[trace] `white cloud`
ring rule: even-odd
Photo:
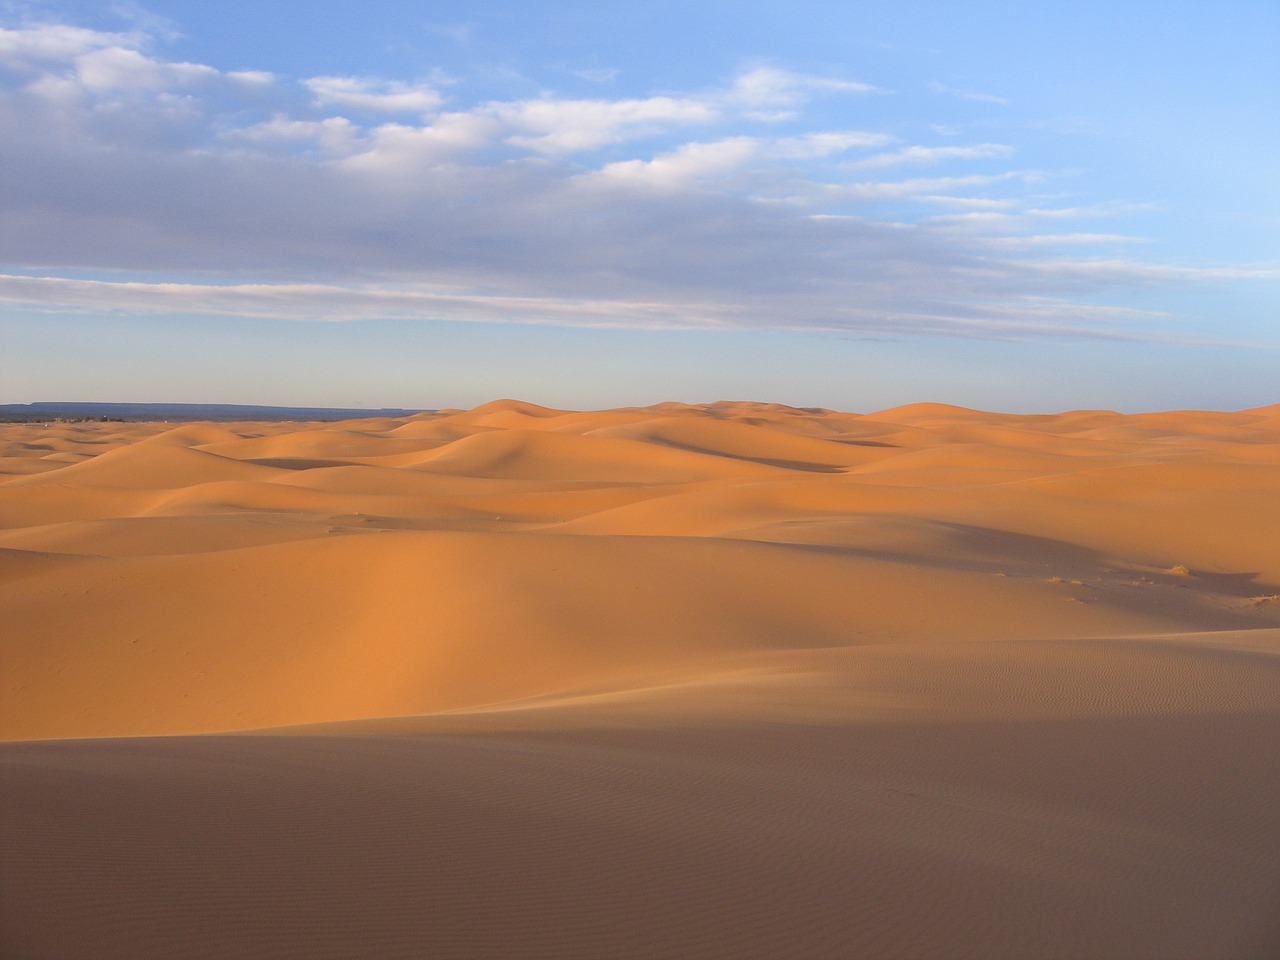
[[[923,194],[914,198],[919,201],[933,203],[949,207],[976,210],[1006,210],[1016,205],[1018,201],[1007,199],[999,199],[983,197],[973,197]]]
[[[1043,229],[1046,221],[1052,222],[1089,220],[1116,215],[1121,209],[1113,205],[1101,205],[1055,208],[1034,207],[1020,208],[1015,201],[956,203],[954,198],[947,198],[948,204],[964,211],[928,217],[923,222],[969,236],[989,245],[996,244],[1011,248],[1057,244],[1098,245],[1143,242],[1143,238],[1112,232],[1078,230],[1070,233],[1044,234],[1029,232]],[[936,201],[936,197],[919,197],[923,200]]]
[[[1068,233],[1066,234],[1048,234],[992,237],[984,238],[984,242],[990,245],[1016,249],[1052,246],[1088,246],[1143,243],[1145,238],[1121,234],[1107,233]]]
[[[675,128],[719,122],[731,114],[740,114],[748,119],[774,121],[794,116],[794,110],[816,93],[863,93],[877,89],[866,84],[795,73],[771,67],[760,67],[738,76],[728,89],[690,97],[659,96],[642,99],[602,100],[565,100],[552,97],[489,105],[490,112],[516,130],[509,142],[547,154],[568,153],[656,135]]]
[[[1025,211],[1027,216],[1043,219],[1066,219],[1103,218],[1135,213],[1153,212],[1161,209],[1161,204],[1148,202],[1110,202],[1066,207],[1030,207]]]
[[[796,115],[796,110],[816,94],[859,94],[879,92],[879,88],[865,83],[797,73],[763,65],[739,75],[723,98],[726,103],[742,110],[748,116],[758,120],[775,121],[790,119]]]
[[[826,157],[856,148],[872,148],[882,146],[891,141],[892,137],[887,134],[858,131],[829,131],[809,134],[796,137],[779,138],[772,141],[770,155],[790,159],[810,159]]]
[[[948,191],[966,187],[984,186],[1017,178],[1020,174],[1013,172],[993,175],[983,175],[979,174],[947,177],[921,178],[897,181],[873,181],[827,185],[823,191],[833,198],[870,201],[936,195],[938,191]]]
[[[268,87],[277,81],[275,74],[267,71],[251,70],[238,70],[225,73],[227,78],[248,87]]]
[[[48,105],[61,105],[70,106],[83,99],[84,91],[81,85],[71,78],[50,73],[34,78],[23,91]]]
[[[657,134],[672,128],[713,122],[720,116],[716,106],[697,99],[660,96],[644,99],[602,100],[562,100],[549,97],[533,100],[489,104],[487,112],[513,130],[507,142],[542,153],[570,153]]]
[[[292,119],[282,114],[277,114],[269,120],[246,128],[230,131],[224,134],[224,139],[264,143],[312,143],[331,154],[347,155],[352,151],[361,132],[359,127],[345,117],[331,117],[320,121],[300,120]]]
[[[426,114],[436,110],[443,102],[443,98],[435,89],[424,84],[410,84],[394,81],[386,81],[363,77],[339,76],[321,76],[307,79],[303,83],[313,94],[317,106],[338,106],[379,113]]]
[[[1280,267],[1198,267],[1108,259],[1091,260],[1064,260],[1037,262],[1027,265],[1034,271],[1064,279],[1093,281],[1110,284],[1127,285],[1135,283],[1177,283],[1211,281],[1280,281]]]
[[[1006,209],[998,209],[982,208],[964,212],[939,215],[927,218],[925,222],[938,227],[943,227],[954,230],[963,230],[975,233],[989,233],[995,231],[1005,233],[1025,227],[1027,219],[1024,213],[1010,212]]]
[[[75,61],[76,77],[82,87],[89,92],[99,94],[117,91],[161,91],[173,87],[218,76],[218,71],[206,65],[157,61],[147,57],[137,51],[120,47],[108,47],[81,54]]]
[[[899,150],[870,157],[850,165],[850,169],[871,169],[888,167],[902,164],[923,165],[931,165],[950,160],[965,160],[1007,157],[1013,154],[1013,148],[1008,145],[989,143],[970,146],[953,146],[935,147],[913,146]]]
[[[55,77],[69,79],[63,68],[69,68],[79,86],[93,94],[120,90],[161,90],[219,76],[219,71],[208,65],[158,60],[144,55],[140,49],[146,38],[139,34],[104,32],[60,24],[36,24],[14,29],[0,28],[0,64],[12,70],[37,74],[37,82]]]
[[[854,131],[834,131],[783,138],[766,138],[742,136],[707,142],[691,142],[647,160],[618,161],[605,166],[595,175],[603,180],[638,184],[661,189],[677,189],[700,179],[722,175],[743,169],[753,161],[788,161],[820,159],[855,148],[881,146],[890,139],[888,135]]]
[[[14,29],[0,28],[0,63],[13,69],[36,69],[41,64],[68,63],[77,57],[94,50],[113,47],[135,48],[140,39],[134,35],[104,32],[60,24],[36,24]]]
[[[719,175],[739,169],[760,152],[760,141],[751,137],[737,137],[713,142],[685,144],[675,150],[660,155],[650,160],[629,160],[607,164],[595,175],[605,181],[643,185],[667,190],[681,188],[698,178],[710,175]]]
[[[366,174],[389,175],[400,179],[386,183],[391,188],[403,181],[409,188],[423,169],[493,143],[502,128],[492,118],[474,113],[440,113],[430,124],[419,126],[396,124],[383,124],[370,131],[355,152],[344,163],[344,168]]]

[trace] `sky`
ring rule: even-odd
[[[143,2],[0,2],[0,403],[64,400],[441,408],[514,397],[569,409],[737,398],[866,412],[908,402],[937,401],[996,410],[1243,408],[1280,402],[1280,11],[1274,0],[1011,2],[512,2],[157,0]]]

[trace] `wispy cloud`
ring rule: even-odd
[[[930,203],[952,208],[957,208],[969,210],[1006,210],[1016,206],[1018,201],[1005,198],[998,198],[942,195],[936,194],[919,194],[915,198],[922,202]]]
[[[990,245],[998,245],[1009,248],[1063,244],[1109,246],[1119,243],[1135,243],[1145,241],[1142,237],[1112,232],[1077,229],[1069,232],[1039,233],[1052,225],[1076,225],[1117,216],[1127,210],[1154,209],[1151,205],[1133,204],[1103,204],[1062,207],[1035,206],[1013,200],[990,200],[986,198],[964,198],[928,196],[920,198],[929,202],[940,202],[958,211],[926,217],[922,222],[946,230],[972,237]]]
[[[869,169],[889,167],[899,165],[933,165],[950,160],[971,160],[1009,157],[1014,153],[1013,148],[1003,144],[985,143],[969,146],[942,146],[936,147],[912,146],[876,155],[850,164],[850,169]]]
[[[1121,234],[1107,233],[1065,233],[1061,234],[1049,234],[991,237],[985,238],[985,242],[990,245],[1013,249],[1022,249],[1051,246],[1102,246],[1120,244],[1132,244],[1146,242],[1144,238]]]
[[[331,155],[349,155],[355,147],[360,131],[358,126],[345,117],[329,117],[322,120],[304,120],[294,119],[282,114],[277,114],[270,119],[254,125],[225,132],[220,136],[226,141],[263,144],[278,143],[312,143]]]
[[[1124,260],[1092,260],[1062,260],[1033,263],[1028,267],[1040,273],[1070,280],[1081,280],[1115,284],[1221,281],[1280,281],[1280,266],[1256,267],[1199,267],[1179,265],[1146,263]]]
[[[1004,106],[1010,105],[1011,101],[1004,97],[978,91],[953,87],[936,81],[929,84],[929,89],[935,93],[948,95],[967,100]]]
[[[272,72],[257,70],[240,70],[228,72],[226,76],[232,80],[250,87],[266,87],[276,82],[277,78]]]
[[[888,135],[856,131],[836,132],[832,131],[793,137],[775,138],[741,136],[708,142],[691,142],[647,160],[628,160],[609,163],[593,175],[607,179],[667,189],[683,188],[699,178],[717,177],[740,170],[757,161],[802,161],[828,157],[854,149],[880,146],[889,140]]]
[[[998,174],[975,174],[890,181],[869,181],[829,185],[826,190],[830,197],[871,201],[909,197],[916,198],[936,195],[938,191],[949,191],[971,187],[984,187],[1021,178],[1023,174],[1016,171],[1008,171]]]
[[[571,71],[573,75],[593,83],[609,83],[616,79],[619,73],[618,68],[583,68]]]
[[[648,328],[723,325],[734,311],[718,306],[689,304],[674,313],[670,304],[602,300],[465,294],[399,285],[300,283],[250,284],[214,284],[88,280],[71,278],[0,275],[0,301],[34,307],[51,304],[64,308],[260,317],[281,320],[355,321],[369,319],[443,319],[461,321],[643,327]]]
[[[27,307],[144,313],[252,317],[267,319],[342,322],[381,319],[544,324],[601,328],[678,329],[766,326],[768,320],[746,305],[724,301],[653,302],[606,299],[482,295],[403,285],[299,283],[217,285],[189,283],[90,280],[66,278],[0,275],[0,302]],[[1011,302],[983,307],[875,306],[853,305],[838,322],[802,315],[792,324],[800,328],[941,334],[951,336],[1005,339],[1051,336],[1141,340],[1185,340],[1124,327],[1166,315],[1158,312],[1074,303],[1042,297],[1020,297]]]
[[[726,102],[741,109],[751,118],[770,122],[790,119],[796,116],[796,111],[816,95],[847,94],[864,94],[882,92],[875,85],[843,79],[796,73],[769,66],[761,66],[740,74],[724,97]]]
[[[18,28],[0,28],[0,62],[10,69],[21,70],[37,70],[46,65],[71,63],[78,57],[93,51],[111,48],[131,49],[137,47],[144,38],[141,34],[99,31],[58,23],[29,24]]]
[[[335,106],[379,113],[428,114],[440,106],[444,99],[435,89],[424,84],[413,84],[362,77],[340,76],[321,76],[305,80],[304,84],[313,93],[316,105],[321,107]]]
[[[474,24],[464,22],[453,24],[444,24],[436,23],[425,26],[428,32],[447,39],[457,46],[466,47],[471,44],[473,37]]]
[[[719,115],[715,105],[698,99],[659,96],[645,99],[603,100],[565,100],[547,97],[534,100],[489,104],[487,111],[512,131],[506,139],[509,143],[541,153],[568,153],[659,134],[673,127],[712,123]]]

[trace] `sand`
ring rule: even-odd
[[[0,424],[0,956],[20,958],[271,957],[529,957],[1276,958],[1280,947],[1280,409],[1010,416],[925,403],[864,415],[743,402],[582,412],[501,400],[473,410],[337,423]]]

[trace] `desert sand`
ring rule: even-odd
[[[1238,412],[997,414],[926,403],[865,415],[740,402],[577,413],[501,400],[472,410],[340,423],[68,423],[0,425],[0,957],[10,958],[753,957],[1275,959],[1280,941],[1280,405]]]

